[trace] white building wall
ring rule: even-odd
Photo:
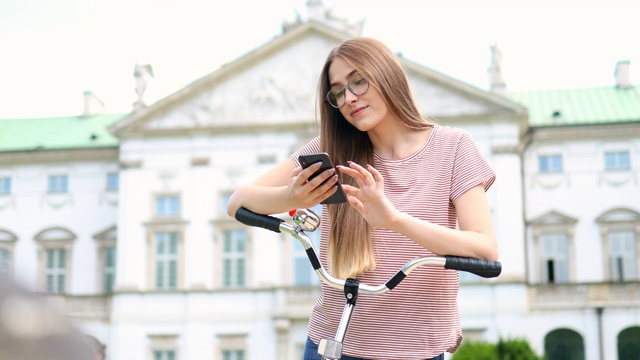
[[[566,137],[535,141],[528,148],[525,159],[525,192],[527,207],[527,220],[532,220],[550,211],[557,211],[563,214],[577,219],[574,238],[573,275],[572,282],[589,282],[606,281],[604,274],[605,266],[603,258],[594,254],[602,254],[604,250],[600,226],[595,220],[607,211],[617,208],[626,208],[640,212],[640,190],[638,182],[639,177],[637,159],[640,155],[640,138],[632,134],[626,134],[614,137],[602,137],[595,129],[587,136],[571,137],[576,133],[569,133]],[[633,162],[629,171],[604,171],[604,153],[605,149],[628,149]],[[563,172],[558,174],[539,174],[538,169],[538,155],[561,154],[563,158]],[[536,252],[534,240],[530,236],[528,244],[531,280],[539,282],[539,265],[535,256]]]
[[[45,162],[35,162],[24,164],[13,164],[9,167],[3,167],[2,171],[12,177],[12,194],[0,200],[6,205],[0,207],[0,229],[13,233],[18,239],[15,244],[14,263],[14,273],[15,279],[30,290],[43,291],[42,274],[38,274],[38,245],[34,238],[41,231],[52,228],[64,228],[77,236],[73,243],[71,279],[67,279],[67,292],[71,294],[94,294],[100,292],[97,272],[95,235],[117,223],[117,196],[106,191],[107,172],[117,171],[117,163],[115,159],[108,161],[74,161],[72,157],[67,161]],[[68,174],[69,193],[51,194],[47,192],[49,174]]]

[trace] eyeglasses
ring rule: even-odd
[[[326,94],[326,98],[330,105],[335,108],[340,108],[345,104],[346,96],[346,91],[347,89],[353,94],[357,96],[363,95],[367,92],[369,87],[369,83],[366,79],[361,76],[357,74],[351,78],[345,86],[340,89],[332,89]]]

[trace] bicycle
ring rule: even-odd
[[[390,291],[415,269],[424,265],[469,272],[485,278],[492,278],[500,275],[502,268],[500,262],[473,258],[454,256],[426,256],[413,259],[408,262],[391,278],[386,283],[374,286],[365,284],[353,278],[339,279],[332,276],[323,267],[318,257],[311,240],[304,231],[314,231],[320,226],[321,220],[314,212],[308,209],[292,210],[289,214],[292,218],[295,225],[291,225],[284,220],[270,215],[257,214],[245,208],[239,208],[235,215],[236,220],[248,226],[258,227],[278,233],[284,232],[292,236],[301,242],[314,270],[322,282],[336,289],[344,291],[346,302],[334,339],[321,339],[318,345],[318,352],[324,360],[339,360],[342,355],[343,343],[352,314],[359,294],[368,295],[381,295]]]

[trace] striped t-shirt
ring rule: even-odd
[[[444,352],[454,352],[461,343],[462,336],[457,301],[459,282],[457,271],[427,266],[423,266],[415,270],[396,287],[386,294],[374,296],[362,295],[358,297],[344,342],[343,354],[355,357],[384,360],[424,359],[434,357]],[[481,183],[487,191],[495,179],[495,174],[477,148],[471,137],[466,131],[457,128],[435,125],[429,139],[421,149],[409,157],[399,160],[387,160],[375,154],[373,166],[383,175],[386,195],[398,210],[424,220],[450,228],[457,228],[456,213],[453,203],[464,193]],[[388,230],[374,228],[372,232],[377,264],[375,271],[363,274],[358,280],[369,285],[377,285],[385,283],[410,259],[434,254],[407,237]],[[321,338],[334,338],[346,300],[343,292],[322,284],[322,292],[315,305],[309,322],[308,335],[317,344]],[[328,217],[324,210],[321,231],[320,258],[323,266],[327,267]],[[298,155],[319,152],[319,138],[315,138],[290,157],[297,163]]]

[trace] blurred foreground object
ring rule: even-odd
[[[0,360],[91,360],[96,359],[96,353],[95,346],[86,335],[81,333],[61,314],[48,304],[45,297],[29,292],[6,279],[0,278]]]

